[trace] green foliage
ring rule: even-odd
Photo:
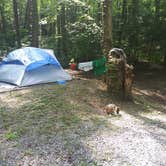
[[[102,0],[43,0],[38,2],[38,9],[40,17],[39,23],[40,25],[40,47],[45,47],[53,49],[58,57],[64,65],[68,64],[69,59],[74,58],[78,61],[90,60],[96,58],[96,56],[102,52],[101,44],[102,40]],[[160,0],[160,4],[158,4],[158,10],[154,0],[148,0],[138,1],[130,0],[126,1],[126,6],[124,6],[125,0],[113,0],[113,47],[119,47],[123,48],[131,59],[144,59],[156,62],[160,62],[164,59],[163,56],[166,51],[166,41],[165,43],[166,35],[165,31],[166,23],[166,0]],[[14,17],[12,1],[5,0],[1,0],[0,7],[0,56],[2,57],[5,53],[18,47],[16,40],[17,39],[14,22]],[[31,25],[29,30],[25,25],[27,21],[26,19],[27,1],[23,0],[21,1],[17,1],[19,20],[19,24],[22,46],[30,46],[32,36],[31,31]]]
[[[166,14],[166,3],[164,0],[160,0],[158,17],[156,17],[156,8],[155,1],[152,0],[136,1],[135,2],[131,0],[127,2],[126,6],[125,17],[122,17],[122,10],[123,0],[117,0],[112,4],[114,5],[113,16],[114,46],[124,48],[128,55],[134,59],[143,59],[149,60],[153,62],[161,62],[163,59],[163,53],[165,49],[165,41],[166,35],[165,37],[164,27],[166,26],[166,22],[165,18]],[[123,28],[123,32],[121,42],[119,41],[119,37],[121,33],[121,32]],[[123,24],[123,20],[126,18],[124,26]]]
[[[68,31],[72,45],[71,43],[71,50],[70,55],[78,61],[92,60],[93,59],[99,54],[101,54],[101,38],[102,34],[101,29],[94,21],[93,18],[88,15],[83,15],[80,19],[80,20],[72,24],[69,24],[68,27]]]

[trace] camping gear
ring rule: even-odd
[[[91,61],[87,62],[80,63],[78,64],[78,68],[79,70],[88,71],[93,70],[93,62]]]
[[[61,85],[65,85],[66,83],[66,81],[64,80],[60,81],[57,81],[57,84]]]
[[[76,64],[74,59],[73,57],[70,61],[69,66],[70,64],[70,69],[72,70],[76,70],[77,65]]]
[[[12,84],[19,86],[27,86],[35,84],[45,83],[52,82],[67,80],[71,80],[73,78],[65,71],[64,71],[62,67],[54,55],[53,51],[51,50],[37,48],[31,47],[27,47],[19,49],[18,49],[8,54],[3,60],[0,64],[0,82],[4,82]]]
[[[96,76],[104,74],[106,71],[106,59],[104,55],[102,58],[95,60],[93,62],[94,73]]]
[[[77,65],[75,63],[71,63],[70,66],[71,71],[72,70],[76,70]]]
[[[1,82],[0,83],[0,93],[1,93],[13,90],[17,88],[17,86],[5,83]]]

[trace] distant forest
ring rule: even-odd
[[[0,5],[0,55],[1,57],[11,50],[26,46],[31,46],[54,49],[56,55],[63,65],[67,64],[71,58],[75,58],[78,61],[93,59],[97,56],[103,54],[102,50],[103,46],[103,19],[105,14],[104,5],[111,3],[110,4],[112,15],[110,19],[112,20],[112,47],[118,47],[124,49],[129,59],[133,62],[140,60],[145,60],[157,63],[164,63],[166,66],[166,0],[10,0],[1,0]]]

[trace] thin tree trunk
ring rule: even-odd
[[[97,5],[98,11],[96,21],[99,26],[101,26],[102,18],[102,11],[101,2],[98,2]]]
[[[155,20],[157,24],[160,19],[160,0],[155,0]]]
[[[29,32],[31,31],[30,26],[31,22],[30,24],[31,16],[31,12],[32,4],[32,0],[27,0],[26,4],[26,8],[25,17],[24,27],[27,28]]]
[[[61,27],[62,41],[62,47],[63,55],[66,56],[67,52],[67,44],[66,39],[67,41],[66,36],[66,30],[65,26],[66,22],[66,15],[65,6],[66,5],[62,4],[61,13]]]
[[[141,1],[137,0],[132,0],[131,9],[131,14],[130,12],[131,17],[132,18],[130,18],[128,23],[130,28],[131,28],[130,31],[131,31],[128,39],[129,40],[130,54],[132,56],[134,57],[132,58],[137,58],[137,49],[139,42],[138,44],[139,38],[138,39],[139,29],[139,25],[138,21],[139,11],[139,2]]]
[[[21,47],[21,40],[20,36],[19,21],[18,14],[17,1],[15,0],[13,0],[13,6],[14,20],[15,29],[16,33],[17,45],[19,47]]]
[[[1,30],[1,31],[3,35],[1,40],[0,38],[2,47],[4,44],[8,44],[6,43],[8,42],[6,37],[7,31],[7,25],[5,13],[4,7],[5,9],[4,2],[1,2],[0,5],[0,16],[1,20],[0,18]],[[5,45],[5,49],[8,50],[8,49]]]
[[[122,14],[121,19],[122,23],[119,36],[119,43],[121,46],[121,44],[123,37],[125,25],[127,21],[127,0],[123,0]]]
[[[166,68],[166,51],[165,49],[164,56],[164,65]]]
[[[57,53],[59,57],[61,54],[61,35],[60,37],[61,33],[61,23],[60,14],[58,14],[57,17],[57,33],[58,37],[57,42]]]
[[[39,21],[38,11],[37,0],[32,0],[32,41],[31,45],[35,47],[38,47],[39,45],[39,25],[38,21]]]
[[[104,32],[103,39],[103,51],[105,55],[108,55],[109,50],[112,48],[112,0],[104,0],[103,5],[103,28]]]
[[[0,14],[2,22],[2,31],[5,35],[6,33],[6,22],[4,12],[4,4],[0,4]]]

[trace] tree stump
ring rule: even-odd
[[[108,91],[114,95],[126,100],[130,100],[132,99],[132,95],[133,77],[134,79],[133,70],[133,66],[131,66],[126,63],[126,59],[122,58],[118,58],[110,56],[109,56],[107,65],[106,82],[108,90]]]
[[[133,70],[134,69],[132,65],[131,66],[127,64],[125,66],[125,83],[124,81],[125,86],[124,84],[125,89],[125,93],[124,96],[125,94],[125,99],[132,99],[132,89],[134,77]]]

